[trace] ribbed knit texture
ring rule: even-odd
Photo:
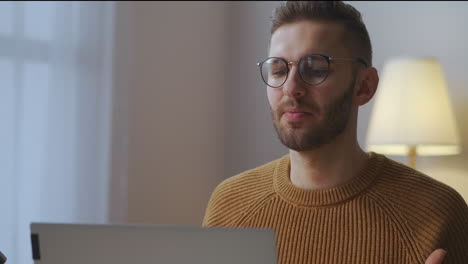
[[[204,226],[271,228],[276,232],[277,255],[279,264],[316,263],[362,264],[367,263],[423,263],[435,248],[444,248],[449,251],[443,264],[458,263],[468,264],[468,206],[461,196],[450,187],[408,167],[375,153],[371,153],[371,157],[360,174],[347,183],[331,189],[314,191],[301,189],[292,184],[289,177],[290,165],[289,155],[257,168],[225,180],[214,191],[208,205],[203,223]]]

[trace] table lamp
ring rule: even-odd
[[[376,101],[372,112],[367,135],[367,150],[390,155],[406,155],[409,159],[409,165],[415,169],[417,155],[425,156],[438,155],[454,155],[460,152],[459,137],[446,83],[440,63],[435,58],[394,58],[384,65],[382,76],[379,84]]]

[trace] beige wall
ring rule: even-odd
[[[226,94],[226,123],[225,158],[225,178],[257,166],[287,153],[287,149],[278,141],[272,123],[266,93],[266,89],[260,77],[256,63],[267,57],[268,53],[267,49],[270,36],[269,29],[270,25],[269,17],[278,2],[236,2],[230,9],[230,60],[228,80]]]
[[[115,56],[116,84],[113,153],[112,220],[117,221],[181,224],[200,224],[211,190],[223,179],[285,154],[287,150],[278,142],[271,121],[264,86],[259,78],[256,63],[266,56],[269,36],[269,17],[277,2],[118,2]],[[463,153],[459,156],[424,158],[418,160],[418,169],[454,186],[468,201],[468,132],[467,107],[468,95],[466,70],[468,61],[468,37],[465,31],[468,26],[468,19],[464,16],[468,11],[468,3],[454,3],[449,5],[439,2],[421,4],[397,2],[390,3],[352,2],[362,12],[374,45],[374,64],[380,71],[386,59],[401,55],[430,55],[440,58],[445,71],[463,144]],[[364,148],[367,125],[373,104],[372,102],[360,110],[358,138]],[[194,63],[184,69],[179,67],[181,60]],[[403,162],[405,158],[391,157]]]
[[[116,56],[123,56],[117,52],[122,51],[127,58],[116,61],[116,65],[126,64],[127,76],[116,76],[117,80],[125,79],[126,87],[116,97],[122,96],[128,107],[128,119],[122,122],[128,124],[127,167],[119,168],[127,171],[128,204],[127,213],[129,222],[169,224],[200,224],[211,191],[224,175],[223,143],[224,139],[224,91],[226,71],[224,57],[227,49],[226,6],[222,3],[170,2],[117,3],[117,20],[122,19],[127,21],[130,32],[116,32],[116,39],[129,44],[116,48]],[[115,203],[113,221],[125,221],[125,217],[119,214],[119,204]],[[114,194],[114,198],[124,204],[125,196]],[[120,165],[117,157],[114,161],[116,174]],[[114,184],[121,187],[125,180],[120,178],[120,182]],[[127,49],[132,49],[131,55]]]

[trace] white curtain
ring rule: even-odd
[[[114,2],[0,2],[0,250],[9,258],[8,263],[21,264],[32,263],[29,226],[31,222],[74,222],[101,223],[108,222],[109,170],[111,130],[112,81],[112,59]]]

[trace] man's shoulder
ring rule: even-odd
[[[435,248],[448,248],[456,259],[465,259],[468,254],[459,248],[458,243],[465,245],[468,241],[468,207],[465,201],[459,193],[451,187],[423,173],[392,160],[390,160],[382,170],[378,179],[369,195],[381,206],[387,216],[393,223],[408,243],[416,243],[428,253]]]
[[[396,161],[389,159],[389,161],[383,169],[380,179],[381,186],[385,190],[381,190],[383,195],[388,195],[387,198],[393,198],[401,200],[406,203],[410,201],[422,203],[426,205],[439,206],[445,205],[443,203],[451,204],[455,201],[464,201],[460,194],[451,187],[429,176],[424,173],[409,167]]]
[[[382,170],[378,179],[370,193],[375,201],[382,205],[389,216],[394,220],[401,223],[407,223],[414,233],[425,233],[429,230],[440,230],[444,229],[447,223],[454,221],[468,223],[468,208],[466,202],[458,192],[451,187],[421,172],[395,161],[389,159],[386,165]]]
[[[285,155],[284,157],[271,161],[254,168],[245,171],[236,175],[230,177],[221,182],[216,189],[222,189],[236,187],[240,185],[243,189],[248,190],[247,186],[244,185],[249,183],[254,182],[258,184],[267,184],[271,182],[277,166],[278,162],[282,159],[286,158]]]
[[[262,191],[266,191],[273,188],[273,176],[277,167],[279,161],[289,157],[285,156],[280,158],[269,162],[252,169],[250,169],[239,174],[230,177],[222,181],[215,189],[212,196],[217,196],[222,195],[224,199],[230,198],[232,199],[240,198],[237,196],[243,197],[247,197],[253,195],[259,195]]]
[[[289,157],[287,155],[280,158],[233,176],[222,181],[214,190],[209,201],[204,221],[204,225],[230,225],[234,223],[236,218],[241,216],[249,208],[261,202],[266,198],[274,194],[273,177],[280,161]]]

